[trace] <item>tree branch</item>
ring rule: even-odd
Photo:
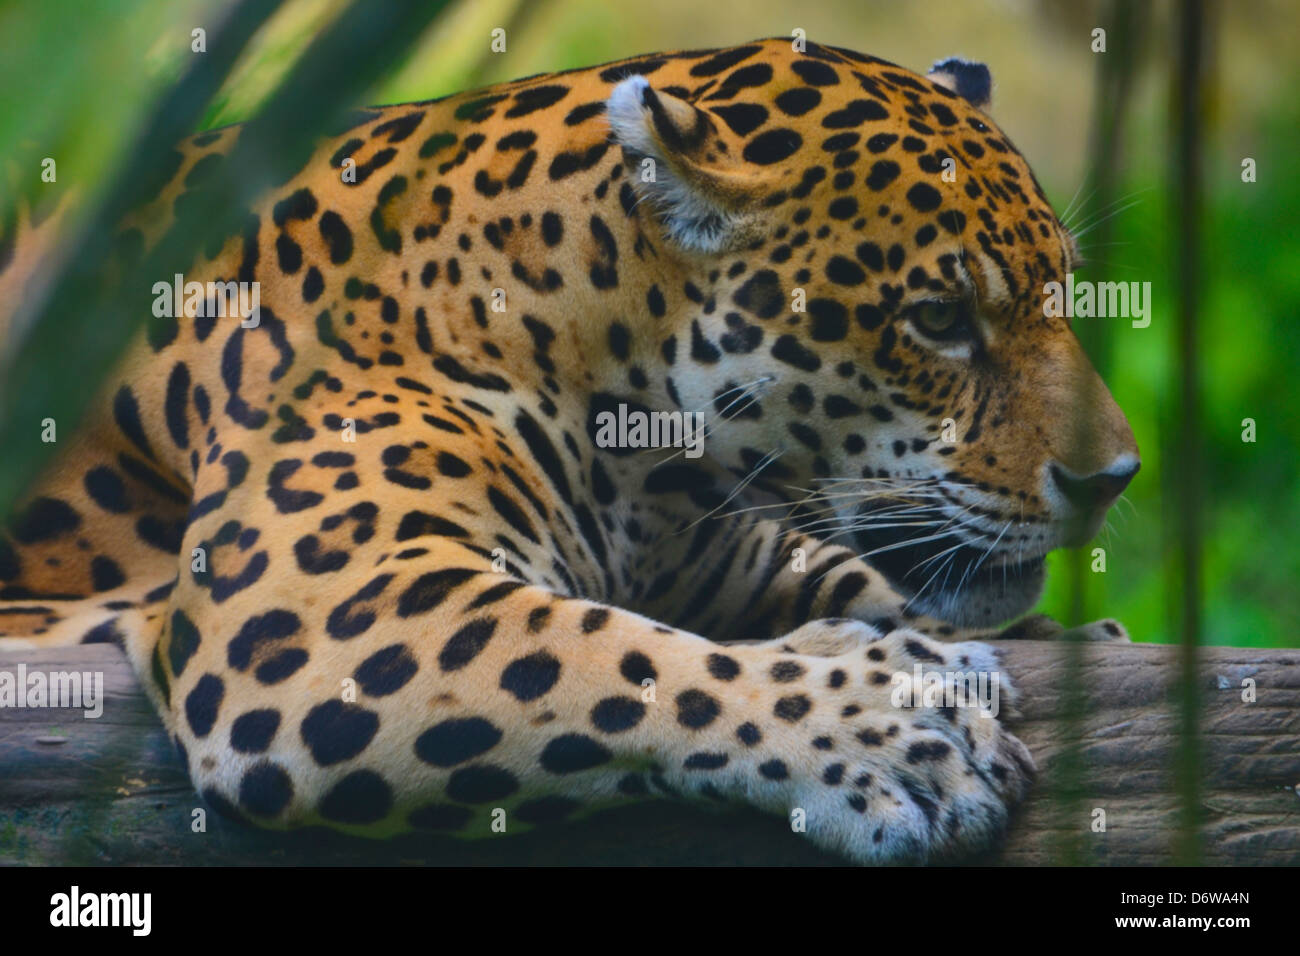
[[[0,709],[0,864],[143,863],[212,864],[674,864],[727,865],[835,863],[778,820],[745,810],[717,814],[664,802],[621,808],[549,830],[470,843],[420,836],[384,843],[319,832],[275,833],[250,829],[206,812],[206,832],[192,832],[193,810],[205,807],[120,651],[106,644],[0,653],[0,669],[103,671],[106,697],[102,716],[90,721],[75,710]],[[1064,801],[1053,790],[1054,766],[1068,747],[1058,717],[1064,645],[1027,641],[1006,643],[1006,665],[1020,689],[1022,717],[1012,725],[1036,756],[1041,776],[1027,803],[1015,813],[1005,845],[980,862],[1036,866],[1060,861],[1066,848],[1079,863],[1148,865],[1170,862],[1178,810],[1171,763],[1177,744],[1178,719],[1171,700],[1178,672],[1176,647],[1098,643],[1084,646],[1084,675],[1090,688],[1079,743],[1083,774],[1076,800]],[[1300,650],[1204,648],[1201,663],[1204,843],[1206,864],[1300,865]],[[1096,809],[1105,811],[1106,832],[1092,832]],[[1254,680],[1255,702],[1243,702],[1243,680]]]

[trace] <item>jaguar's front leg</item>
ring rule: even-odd
[[[976,668],[997,667],[986,647],[943,646],[903,631],[883,638],[855,621],[827,625],[839,653],[820,657],[829,641],[806,631],[783,641],[728,648],[628,611],[558,594],[490,570],[490,563],[461,546],[429,538],[414,556],[387,558],[349,581],[339,597],[300,592],[271,594],[251,617],[231,616],[190,584],[181,585],[153,666],[174,732],[186,751],[195,785],[217,806],[269,827],[323,824],[362,834],[381,835],[412,829],[485,836],[503,818],[508,831],[647,796],[737,800],[783,816],[799,811],[816,844],[862,862],[922,860],[983,846],[998,832],[1032,769],[1028,755],[992,716],[895,706],[889,674],[939,660]]]

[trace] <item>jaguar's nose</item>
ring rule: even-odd
[[[1118,457],[1104,470],[1082,477],[1075,475],[1059,464],[1053,463],[1050,468],[1051,477],[1055,485],[1080,515],[1092,516],[1106,509],[1117,499],[1140,469],[1140,462],[1135,456],[1126,454]]]

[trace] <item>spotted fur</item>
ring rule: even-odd
[[[988,844],[1027,785],[1033,761],[998,721],[964,710],[892,707],[892,675],[921,667],[997,670],[992,650],[966,638],[1026,610],[1036,598],[1046,551],[1088,536],[1137,466],[1132,433],[1063,319],[1043,316],[1041,288],[1070,270],[1077,253],[1024,161],[983,110],[988,71],[951,59],[929,78],[848,50],[771,39],[731,49],[655,55],[362,114],[249,213],[242,233],[200,258],[185,278],[260,282],[260,326],[222,319],[154,319],[107,386],[97,412],[14,517],[0,546],[0,627],[11,643],[115,641],[127,650],[207,800],[222,811],[268,828],[321,824],[376,837],[411,830],[485,835],[496,807],[519,829],[650,796],[744,802],[783,815],[804,811],[809,838],[856,861],[926,860]],[[197,135],[182,147],[173,184],[123,224],[123,248],[147,249],[242,135],[238,127]],[[706,413],[705,456],[597,446],[597,415],[617,407]]]

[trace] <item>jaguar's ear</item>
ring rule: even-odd
[[[622,80],[609,95],[606,112],[613,136],[624,152],[631,181],[638,198],[649,205],[662,222],[670,238],[686,250],[707,253],[719,252],[752,241],[756,234],[756,202],[764,185],[732,158],[710,115],[677,97],[654,89],[643,75]]]
[[[987,111],[991,103],[991,73],[986,65],[969,61],[959,58],[950,58],[935,63],[927,75],[928,79],[956,93],[981,110]]]

